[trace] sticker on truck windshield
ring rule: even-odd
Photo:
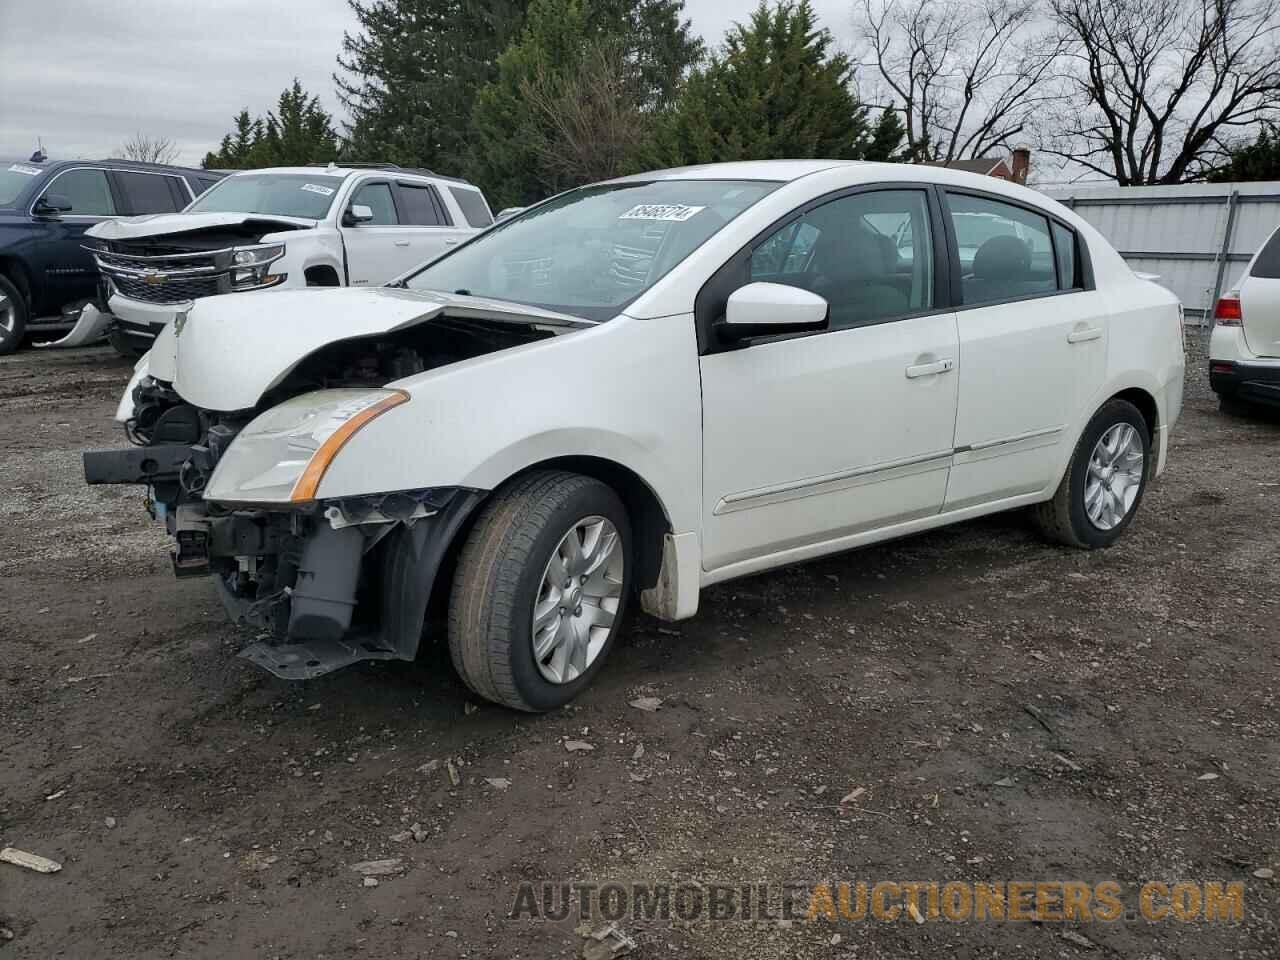
[[[679,204],[640,204],[623,213],[618,219],[623,220],[662,221],[670,222],[684,222],[705,209],[705,206],[690,206]]]
[[[29,176],[39,176],[43,171],[39,168],[32,167],[19,164],[13,164],[7,169],[11,172],[14,172]]]
[[[320,185],[309,183],[304,183],[300,188],[301,190],[319,194],[327,197],[332,195],[335,192],[334,188],[327,187]]]

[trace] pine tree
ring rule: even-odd
[[[249,169],[272,166],[300,165],[331,160],[337,157],[338,140],[331,118],[319,103],[318,97],[307,95],[296,78],[291,86],[280,94],[276,112],[268,112],[266,117],[252,118],[245,108],[234,119],[235,131],[223,137],[218,151],[207,154],[201,164],[207,169]]]
[[[359,32],[344,34],[338,74],[334,76],[340,99],[350,114],[343,154],[347,159],[390,162],[434,168],[446,173],[458,173],[467,154],[471,115],[477,91],[496,76],[498,55],[520,31],[527,0],[348,0],[359,24]]]
[[[845,55],[833,50],[834,39],[828,30],[819,27],[809,0],[781,0],[771,7],[762,0],[745,25],[737,24],[726,36],[724,47],[705,68],[692,74],[663,136],[659,150],[672,164],[792,157],[862,158],[867,151],[869,135],[866,111],[851,92],[852,65]]]
[[[479,92],[472,117],[473,148],[467,170],[470,178],[482,185],[495,206],[525,204],[573,186],[641,167],[649,132],[659,112],[676,98],[682,78],[702,54],[702,45],[682,18],[683,0],[532,0],[520,38],[499,56],[496,79]]]
[[[891,107],[885,107],[871,132],[870,139],[866,145],[861,159],[872,161],[899,161],[903,159],[899,149],[905,136],[905,128],[897,110]]]
[[[1280,180],[1280,127],[1264,122],[1255,143],[1238,146],[1230,150],[1228,162],[1209,176],[1209,180],[1217,182]]]

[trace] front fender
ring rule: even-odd
[[[644,479],[665,507],[675,533],[700,530],[702,440],[700,383],[692,318],[684,315],[642,320],[623,316],[599,326],[442,367],[387,385],[410,393],[411,400],[373,420],[353,436],[331,463],[316,493],[320,499],[450,485],[490,490],[532,464],[563,457],[588,456],[614,461]]]

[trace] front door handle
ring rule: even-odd
[[[398,247],[407,247],[411,244],[409,240],[394,240],[394,245]]]
[[[447,245],[456,245],[461,241],[457,238],[446,238],[443,242]]]
[[[1096,340],[1102,338],[1103,330],[1099,327],[1072,330],[1068,335],[1067,339],[1069,343],[1081,343]]]
[[[951,358],[944,358],[936,361],[911,365],[906,368],[906,377],[912,379],[945,373],[953,369],[955,361]]]

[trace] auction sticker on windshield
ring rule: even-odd
[[[7,169],[11,172],[14,172],[29,176],[37,176],[43,172],[41,169],[17,164],[13,164]]]
[[[301,190],[316,193],[325,196],[331,196],[335,192],[334,188],[327,187],[315,184],[305,183],[300,188]]]
[[[689,206],[681,204],[640,204],[620,215],[619,220],[634,220],[680,222],[686,221],[705,209],[705,206]]]

